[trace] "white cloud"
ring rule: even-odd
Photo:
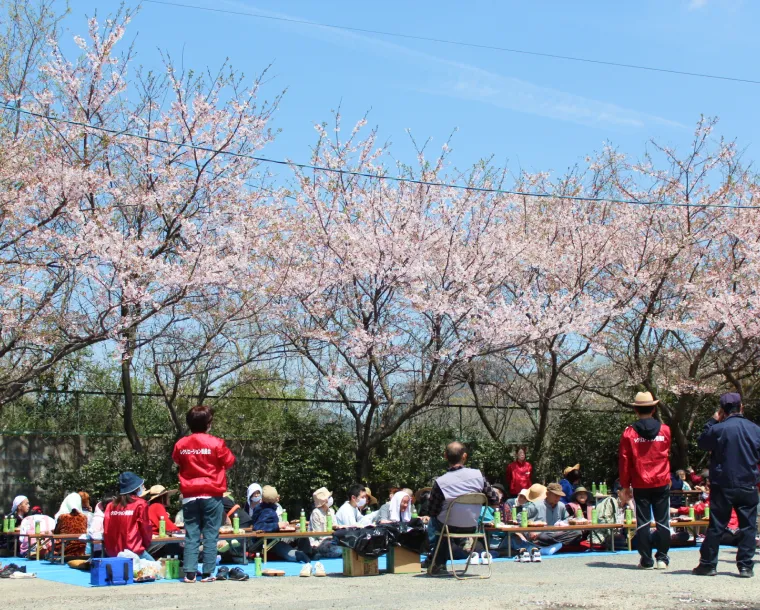
[[[698,10],[703,8],[707,5],[708,1],[709,0],[690,0],[688,7],[689,10]]]
[[[502,75],[468,64],[450,60],[367,35],[333,28],[283,23],[283,27],[298,29],[300,34],[335,44],[350,45],[354,50],[358,42],[375,54],[386,56],[404,57],[399,74],[405,69],[411,68],[411,83],[408,88],[432,95],[459,98],[491,105],[498,108],[591,126],[626,128],[642,128],[651,123],[683,128],[687,127],[671,120],[607,102],[544,86],[520,79]],[[290,15],[263,10],[233,2],[229,2],[237,7],[263,15],[297,19]],[[706,0],[691,0],[695,2],[706,2]]]

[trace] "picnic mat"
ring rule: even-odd
[[[3,558],[0,561],[4,566],[11,562],[21,566],[27,565],[27,572],[35,572],[40,579],[82,587],[90,587],[90,573],[43,561],[29,561],[21,559]],[[552,561],[572,557],[579,557],[594,558],[611,555],[637,554],[637,551],[606,552],[561,553],[551,556],[545,556],[544,561]],[[303,564],[297,563],[270,561],[263,567],[267,568],[283,570],[286,577],[298,577]],[[320,560],[328,574],[343,574],[343,564],[342,559],[326,559]],[[247,565],[231,566],[227,567],[240,567],[255,580],[255,565],[251,563]],[[685,551],[697,551],[694,547],[670,549],[670,553]],[[386,569],[386,557],[379,557],[378,564],[381,571]],[[494,558],[494,563],[515,562],[511,558]],[[184,584],[177,580],[162,580],[157,582],[164,584]],[[136,586],[150,586],[156,583],[136,583]],[[457,560],[456,565],[464,565],[465,560]],[[29,584],[33,584],[34,580],[29,580]],[[2,587],[2,581],[0,581],[0,591]]]

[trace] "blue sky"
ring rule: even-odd
[[[284,130],[264,152],[272,157],[306,160],[316,138],[313,123],[332,119],[330,111],[340,105],[347,125],[369,111],[369,125],[379,125],[382,140],[391,140],[395,157],[411,161],[413,153],[406,129],[420,142],[431,136],[437,149],[455,128],[453,163],[462,168],[491,155],[514,170],[561,172],[610,141],[623,151],[639,156],[650,137],[674,146],[686,146],[700,114],[720,116],[718,134],[737,139],[751,160],[759,151],[760,123],[757,119],[760,85],[641,71],[344,31],[242,16],[145,3],[130,27],[127,38],[136,37],[137,63],[153,68],[160,67],[159,49],[168,51],[190,69],[216,68],[226,59],[252,77],[272,63],[271,78],[263,93],[270,98],[288,88],[273,125]],[[176,0],[186,4],[575,56],[760,80],[756,62],[760,49],[756,26],[760,21],[760,3],[747,0],[639,0],[635,2],[589,2],[419,1],[352,2],[339,0]],[[65,22],[67,38],[86,32],[85,16],[104,15],[118,7],[118,0],[70,0],[72,14]]]

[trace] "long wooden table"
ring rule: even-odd
[[[516,534],[552,532],[607,530],[611,532],[610,541],[610,551],[615,552],[614,539],[614,530],[625,530],[627,535],[628,551],[632,551],[632,540],[638,526],[635,521],[630,524],[621,523],[589,524],[558,526],[523,527],[519,526],[501,527],[499,528],[486,526],[485,531],[490,534],[501,533],[507,534],[508,550],[509,555],[512,556],[512,544],[511,535]],[[709,521],[701,520],[688,521],[672,520],[669,526],[690,529],[694,528],[698,531],[702,527],[709,526]],[[655,527],[655,523],[651,523],[649,527]]]

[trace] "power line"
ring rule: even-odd
[[[250,17],[341,30],[365,33],[465,47],[503,52],[600,65],[655,72],[752,84],[760,84],[759,80],[663,68],[571,56],[489,45],[431,37],[348,26],[337,25],[298,19],[257,14],[248,12],[206,7],[162,0],[143,0],[144,2],[156,4]]]
[[[576,196],[520,191],[435,182],[403,177],[347,170],[256,156],[181,142],[176,142],[121,130],[111,129],[34,112],[23,108],[6,105],[0,107],[4,111],[15,112],[55,122],[76,126],[117,136],[128,137],[205,152],[250,159],[255,161],[330,173],[382,180],[387,180],[424,186],[447,188],[485,193],[493,193],[527,197],[548,198],[576,201],[667,207],[693,208],[760,209],[760,206],[728,204],[711,204],[679,203],[659,201],[646,201]]]

